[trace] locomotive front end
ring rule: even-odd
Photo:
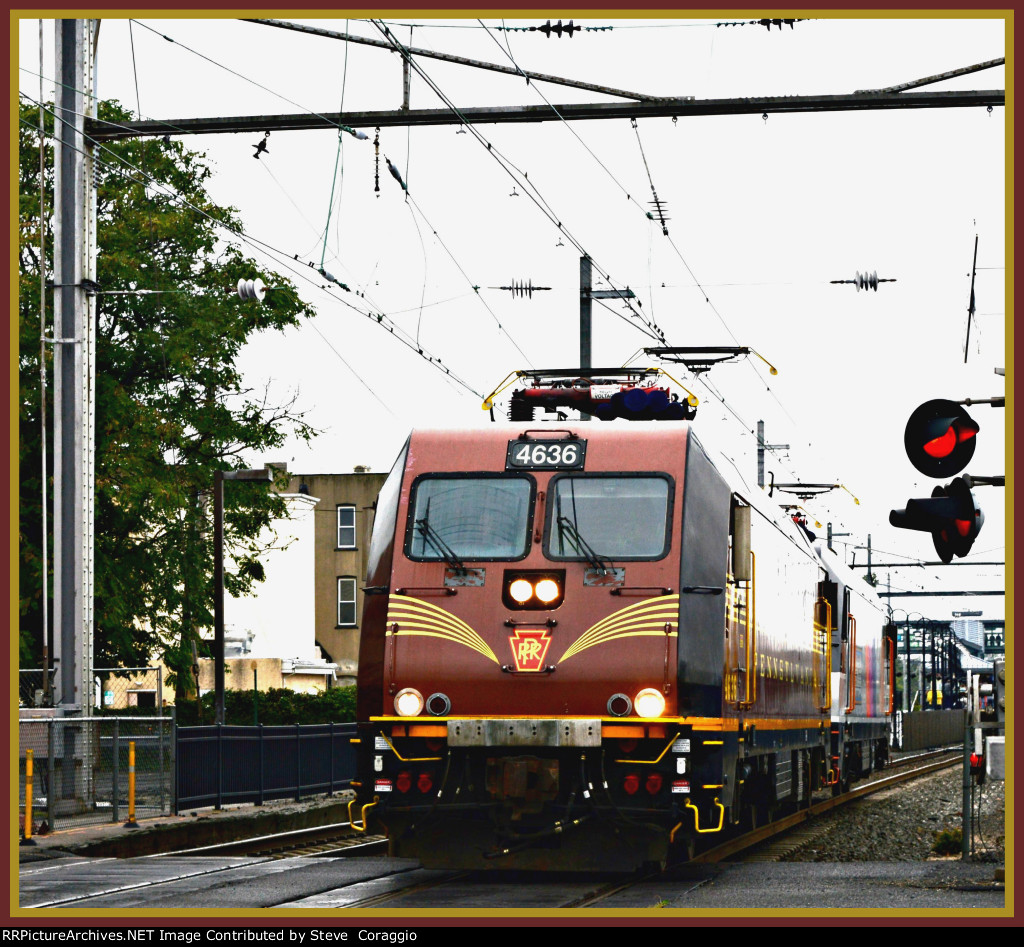
[[[620,869],[666,860],[674,826],[708,824],[717,810],[707,801],[701,814],[694,783],[721,785],[721,771],[695,773],[693,767],[721,765],[719,748],[697,740],[679,718],[697,699],[679,688],[681,516],[688,428],[675,424],[629,435],[583,425],[541,431],[495,426],[480,432],[415,432],[381,493],[375,527],[360,665],[361,803],[368,817],[387,827],[392,854],[418,857],[426,867]]]

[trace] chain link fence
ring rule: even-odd
[[[151,711],[154,716],[162,715],[164,705],[163,692],[163,669],[158,667],[138,668],[96,668],[93,672],[93,693],[91,697],[92,707],[98,712],[130,710],[136,708]],[[49,669],[50,689],[45,689],[43,669],[19,670],[19,707],[26,708],[51,706],[54,692],[55,669]]]
[[[131,743],[134,747],[136,819],[172,813],[174,809],[173,717],[34,718],[19,721],[19,803],[23,814],[26,795],[26,750],[33,752],[33,834],[66,829],[81,825],[123,821],[127,818]]]
[[[27,750],[33,751],[32,806],[33,834],[42,834],[81,825],[124,821],[128,814],[129,770],[134,743],[135,818],[151,817],[174,812],[174,779],[173,712],[164,709],[161,668],[135,668],[131,669],[95,669],[92,715],[87,717],[61,717],[53,707],[47,707],[42,669],[19,671],[19,704],[22,709],[19,725],[18,781],[22,831],[24,826]]]

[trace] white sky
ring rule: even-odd
[[[724,451],[753,483],[756,478],[755,422],[765,420],[767,443],[791,445],[766,461],[779,482],[840,482],[849,487],[805,504],[811,514],[860,547],[871,533],[874,561],[935,557],[929,535],[890,528],[888,513],[939,484],[913,470],[903,451],[903,429],[912,410],[928,398],[989,398],[1006,390],[993,368],[1005,366],[1005,113],[981,108],[639,120],[637,137],[628,120],[477,126],[479,133],[532,181],[563,225],[594,259],[595,271],[632,288],[672,345],[752,346],[780,370],[773,378],[758,359],[718,366],[706,377],[732,411],[678,366],[666,365],[703,402],[694,423],[701,440]],[[280,250],[277,256],[247,246],[268,285],[279,271],[293,279],[319,312],[311,325],[253,341],[243,358],[246,378],[285,399],[295,392],[321,437],[248,462],[285,459],[294,472],[346,472],[358,463],[387,471],[411,427],[488,423],[477,396],[454,384],[362,312],[384,312],[481,395],[490,392],[513,368],[578,366],[579,252],[554,226],[473,135],[445,127],[381,130],[380,195],[375,197],[373,142],[327,132],[271,132],[268,155],[252,160],[259,133],[190,137],[186,144],[210,156],[212,197],[237,208],[247,234]],[[654,95],[718,97],[844,93],[882,88],[1004,56],[1005,26],[1000,19],[810,20],[779,30],[687,20],[616,20],[598,15],[575,22],[616,28],[548,39],[538,33],[485,31],[476,20],[416,20],[410,44],[507,65],[510,53],[521,68]],[[402,94],[401,60],[388,51],[232,20],[102,20],[98,53],[98,93],[154,119],[399,108]],[[608,96],[421,59],[423,69],[458,107],[616,101]],[[620,304],[594,307],[593,365],[619,365],[650,341]],[[1002,589],[1002,567],[892,570],[892,589]],[[983,405],[969,409],[982,428],[969,474],[1005,473],[1005,411]],[[1005,554],[1004,490],[979,487],[986,522],[970,559],[1001,560]],[[1004,599],[895,598],[893,606],[937,619],[964,608],[1003,618]],[[21,90],[39,97],[38,20],[20,22]],[[999,67],[923,88],[1003,89],[1006,69]],[[975,233],[979,236],[976,323],[966,366],[963,349]],[[643,157],[669,217],[670,242],[644,214],[652,197]],[[859,271],[897,279],[870,293],[828,283]],[[336,19],[302,22],[379,38],[370,22]],[[53,22],[44,23],[44,96],[52,97]],[[413,75],[411,108],[443,106],[424,80]],[[490,287],[529,281],[552,289],[524,300]],[[306,264],[324,266],[364,297],[331,289]],[[385,154],[406,177],[414,208],[386,170]],[[336,161],[339,167],[326,243],[324,237]],[[410,45],[408,19],[392,31]]]

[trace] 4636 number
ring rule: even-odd
[[[506,469],[581,469],[584,464],[586,442],[581,440],[549,442],[527,441],[509,441]]]

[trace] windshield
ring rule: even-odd
[[[659,559],[667,552],[671,488],[669,479],[662,476],[591,476],[562,476],[552,481],[547,555],[554,559],[589,559],[592,555],[604,560]]]
[[[533,480],[524,476],[472,476],[468,477],[428,477],[416,482],[407,527],[406,551],[410,558],[425,560],[514,560],[526,556],[532,505]]]

